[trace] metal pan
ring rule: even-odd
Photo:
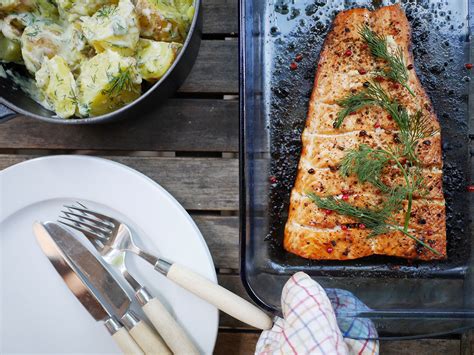
[[[424,335],[432,333],[448,333],[465,326],[474,326],[474,235],[471,223],[474,210],[474,194],[465,192],[472,178],[472,166],[469,150],[473,151],[474,141],[469,139],[469,129],[473,129],[473,116],[469,106],[470,72],[464,66],[471,61],[470,27],[469,13],[472,9],[470,0],[445,1],[439,0],[400,1],[406,12],[413,30],[413,47],[417,73],[432,100],[442,127],[444,170],[444,186],[447,208],[448,259],[444,261],[432,262],[407,261],[399,258],[376,256],[348,261],[326,261],[306,260],[283,250],[283,228],[287,218],[290,191],[294,183],[301,147],[301,139],[320,49],[336,13],[348,8],[388,5],[398,1],[343,0],[333,1],[261,1],[241,0],[240,58],[241,62],[240,160],[241,278],[251,297],[264,308],[279,313],[281,289],[289,276],[298,271],[304,271],[327,288],[340,288],[350,291],[372,310],[363,315],[376,322],[381,335]],[[296,70],[290,70],[290,64],[298,53],[303,55]]]
[[[162,78],[152,85],[145,83],[143,93],[138,99],[115,111],[104,115],[80,119],[64,119],[55,117],[55,113],[46,109],[34,101],[13,83],[11,79],[0,77],[0,123],[7,121],[18,116],[27,116],[39,120],[54,123],[72,125],[103,123],[122,119],[128,117],[133,117],[144,112],[155,108],[162,103],[180,87],[190,72],[198,54],[202,35],[202,15],[201,0],[194,0],[195,13],[186,39],[181,50],[173,64]],[[28,75],[21,66],[2,64],[5,68],[14,71],[16,75],[23,76]]]

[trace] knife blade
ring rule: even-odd
[[[141,330],[140,338],[155,341],[157,336],[143,322],[136,318],[132,311],[128,312],[131,301],[123,289],[103,265],[68,231],[54,222],[39,223],[35,222],[33,226],[33,230],[40,247],[71,291],[96,321],[103,321],[112,337],[126,354],[145,354],[140,348],[128,332],[116,318],[116,316],[137,319],[131,326],[136,334],[137,329]],[[100,299],[99,294],[104,298],[105,302]]]

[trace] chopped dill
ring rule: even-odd
[[[98,10],[95,15],[96,16],[99,18],[107,18],[115,14],[118,8],[116,7],[118,6],[104,6]]]
[[[116,97],[120,95],[122,91],[127,91],[132,92],[136,91],[132,76],[132,68],[130,67],[124,69],[119,67],[118,73],[112,75],[108,73],[107,74],[109,81],[107,88],[102,91],[103,94],[112,97]]]

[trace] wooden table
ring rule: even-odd
[[[209,246],[222,285],[247,298],[238,275],[239,264],[238,177],[238,0],[204,0],[204,35],[198,59],[190,76],[176,95],[152,113],[117,123],[98,126],[62,126],[47,124],[24,118],[17,118],[0,126],[0,169],[40,155],[67,154],[82,154],[102,156],[120,162],[140,171],[156,181],[169,191],[189,212],[200,228]],[[221,314],[219,335],[216,346],[216,354],[249,354],[253,352],[259,333],[226,316]],[[398,342],[383,342],[382,354],[460,354],[462,345],[464,354],[468,354],[469,341],[462,342],[460,338]]]

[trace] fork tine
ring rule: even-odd
[[[62,210],[64,211],[62,211],[60,212],[67,216],[72,216],[76,217],[80,219],[86,220],[92,223],[98,227],[113,228],[114,228],[114,225],[112,224],[106,223],[100,220],[93,218],[88,217],[84,215],[71,212]]]
[[[90,232],[100,233],[104,234],[106,236],[112,232],[113,231],[109,228],[103,228],[89,224],[79,220],[63,216],[60,216],[58,217],[75,223],[80,226],[86,227],[92,231]]]
[[[100,239],[101,240],[107,241],[107,238],[102,236],[100,236],[87,230],[76,225],[64,222],[65,221],[58,220],[58,222],[62,224],[78,231],[82,233],[90,240]]]
[[[95,238],[88,238],[91,243],[95,248],[97,251],[101,252],[103,250],[104,246],[104,245],[99,239]]]
[[[83,208],[88,210],[88,209],[85,205],[78,201],[75,201],[75,203],[79,205]]]
[[[82,212],[86,214],[89,214],[97,218],[104,220],[113,224],[114,225],[118,224],[118,221],[110,217],[94,211],[92,211],[88,209],[76,207],[74,206],[64,205],[64,207],[70,209]]]

